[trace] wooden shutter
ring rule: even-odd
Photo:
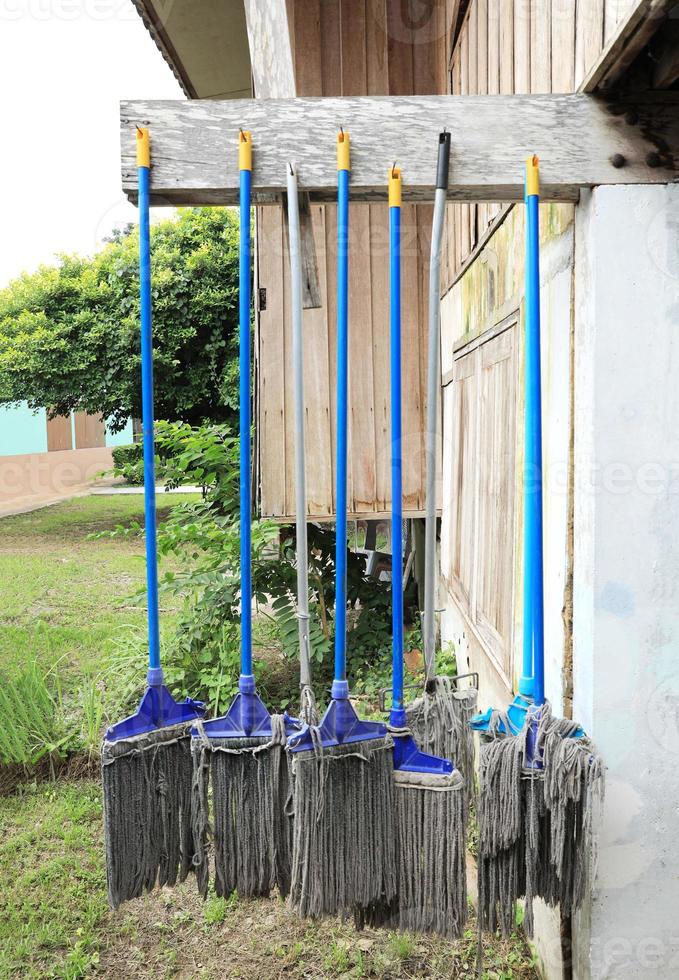
[[[443,490],[443,512],[441,553],[442,573],[452,597],[469,622],[484,650],[496,663],[507,679],[511,677],[514,594],[516,475],[517,323],[514,319],[500,332],[466,352],[460,352],[454,361],[451,381],[444,389]]]

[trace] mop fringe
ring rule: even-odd
[[[481,929],[493,932],[499,928],[505,937],[515,929],[515,907],[518,899],[525,897],[524,929],[530,937],[533,931],[533,900],[538,897],[552,907],[560,906],[563,914],[572,914],[581,904],[588,890],[596,858],[593,814],[600,812],[604,790],[604,766],[589,738],[574,738],[577,725],[565,719],[553,718],[549,704],[542,706],[537,736],[538,752],[542,753],[543,771],[524,770],[526,728],[517,737],[500,734],[498,727],[503,715],[499,712],[493,714],[489,739],[481,748],[479,811],[479,919]]]
[[[196,726],[202,736],[193,740],[193,767],[192,816],[196,853],[194,860],[199,891],[206,898],[209,882],[210,851],[214,850],[214,882],[216,895],[227,897],[235,891],[242,897],[267,897],[276,885],[283,896],[287,895],[290,885],[292,829],[289,813],[289,768],[285,750],[285,723],[282,715],[272,715],[272,737],[207,739],[201,723]],[[213,818],[211,823],[209,809],[209,793],[210,781],[212,785]]]
[[[466,852],[467,808],[464,779],[459,770],[447,775],[402,771],[393,771],[395,816],[397,839],[396,857],[398,872],[398,888],[397,897],[354,908],[354,923],[357,929],[382,927],[424,933],[436,934],[449,939],[460,938],[467,918]]]
[[[406,709],[407,722],[414,738],[423,751],[450,760],[463,775],[465,782],[465,799],[467,806],[472,797],[474,789],[474,737],[469,723],[477,708],[477,691],[473,688],[456,690],[451,677],[437,676],[434,680],[435,687],[432,695],[425,692]]]
[[[291,753],[294,789],[293,802],[294,813],[292,879],[289,902],[292,908],[301,916],[315,918],[347,911],[356,905],[367,906],[383,897],[387,902],[395,897],[397,885],[396,872],[392,773],[393,769],[392,740],[390,736],[323,748],[319,729],[312,729],[315,746],[313,750]]]
[[[399,898],[399,929],[434,934],[450,939],[460,938],[467,917],[466,860],[466,811],[463,776],[456,771],[450,776],[398,773],[394,773],[398,838]]]
[[[123,902],[140,896],[156,886],[173,885],[186,878],[193,865],[194,845],[191,822],[191,791],[192,775],[190,741],[190,725],[176,725],[114,742],[104,741],[101,749],[108,894],[110,904],[115,909]]]

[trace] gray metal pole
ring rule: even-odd
[[[443,132],[439,138],[439,150],[430,256],[428,314],[428,367],[427,392],[426,473],[425,577],[424,620],[424,647],[426,682],[434,681],[436,669],[436,652],[435,648],[436,626],[436,473],[438,392],[440,381],[440,263],[447,193],[450,144],[450,134]]]
[[[289,164],[287,178],[288,219],[291,280],[295,437],[296,551],[297,567],[297,615],[299,623],[300,667],[300,683],[304,704],[305,692],[311,687],[309,624],[309,603],[306,483],[305,476],[305,434],[304,377],[302,291],[302,269],[300,224],[297,180],[293,164]]]

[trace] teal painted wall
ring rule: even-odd
[[[133,442],[133,431],[132,420],[129,419],[124,429],[114,434],[110,433],[107,427],[106,430],[106,447],[112,447],[130,444]]]
[[[22,454],[47,452],[47,434],[46,409],[40,409],[34,413],[25,402],[16,406],[6,406],[0,405],[0,456]]]

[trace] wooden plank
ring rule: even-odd
[[[390,462],[390,405],[389,382],[389,276],[388,261],[384,261],[388,253],[388,226],[386,209],[381,205],[370,205],[370,215],[372,250],[370,288],[373,328],[372,332],[373,392],[375,443],[375,510],[380,511],[391,510]]]
[[[505,94],[514,94],[514,36],[513,13],[514,0],[500,0],[500,51],[499,58],[500,80],[500,93]]]
[[[376,448],[375,441],[373,359],[365,354],[373,349],[373,318],[371,306],[371,281],[372,251],[370,247],[370,209],[368,205],[357,205],[351,208],[349,245],[350,263],[349,316],[349,463],[351,479],[350,511],[365,511],[374,507],[376,494],[375,463]],[[386,324],[375,324],[376,330],[386,330]]]
[[[266,308],[258,310],[258,359],[260,375],[259,390],[259,419],[258,430],[260,447],[259,456],[261,480],[261,513],[266,516],[286,516],[286,462],[285,441],[282,437],[285,430],[285,387],[282,367],[285,355],[283,322],[284,300],[283,273],[283,224],[280,209],[260,208],[258,212],[258,234],[268,242],[268,248],[258,248],[258,283],[260,290],[266,289]]]
[[[409,18],[412,24],[411,35],[413,71],[413,84],[412,93],[418,95],[441,94],[446,90],[441,88],[439,81],[439,40],[437,32],[439,2],[432,0],[424,7],[416,0],[408,0],[410,7]]]
[[[339,1],[323,2],[319,0],[321,9],[321,40],[320,47],[321,57],[322,95],[328,97],[342,96],[341,34],[340,11]]]
[[[595,92],[605,92],[615,87],[630,66],[660,28],[663,21],[675,6],[675,0],[634,0],[634,6],[619,22],[596,62],[588,68],[588,73],[579,87],[579,91],[590,93]]]
[[[367,46],[367,95],[389,95],[388,43],[385,6],[383,0],[366,0]]]
[[[561,0],[552,0],[551,38],[552,52],[552,67],[551,90],[556,93],[568,93],[573,92],[575,85],[575,48],[576,8],[574,3],[565,3]]]
[[[335,389],[330,380],[328,341],[329,326],[327,308],[305,310],[303,320],[304,340],[305,396],[307,502],[309,515],[315,518],[331,515],[333,494],[330,449],[332,442],[330,407],[330,392]],[[319,258],[319,283],[322,297],[328,295],[328,285],[326,278],[325,249],[325,206],[313,205],[312,210],[312,225],[315,235],[315,250]]]
[[[531,7],[531,93],[536,94],[550,93],[551,88],[551,0],[533,0]],[[593,0],[598,4],[602,0]]]
[[[679,102],[674,92],[606,101],[580,95],[490,97],[419,96],[379,98],[201,101],[142,101],[121,103],[122,178],[124,190],[132,200],[136,197],[135,127],[144,124],[150,126],[152,146],[151,192],[154,205],[233,204],[238,201],[237,132],[245,123],[254,133],[253,197],[257,203],[278,203],[285,184],[286,163],[304,151],[299,184],[320,202],[336,199],[336,131],[343,124],[352,133],[352,194],[353,200],[384,201],[387,193],[385,165],[397,158],[408,176],[404,189],[405,201],[431,201],[434,189],[436,136],[446,126],[455,136],[449,195],[450,200],[522,200],[524,168],[518,164],[530,146],[540,155],[543,200],[575,200],[580,188],[600,184],[661,183],[673,178],[679,147]],[[649,167],[645,160],[650,150],[662,152],[661,167]],[[640,125],[630,126],[623,116],[628,109],[636,110]],[[616,169],[610,159],[616,152],[625,158],[626,166]]]
[[[530,90],[530,29],[531,25],[530,8],[523,0],[514,0],[513,22],[514,28],[514,93],[519,94],[528,94]]]
[[[364,0],[340,0],[341,61],[342,65],[342,96],[363,95],[368,91],[366,47],[366,13]]]
[[[595,64],[600,55],[603,46],[604,16],[603,0],[595,0],[586,5],[578,4],[576,26],[575,86],[579,87],[593,64]]]
[[[387,15],[389,90],[390,95],[404,95],[413,93],[413,66],[412,35],[409,20],[404,14],[403,0],[385,0]]]
[[[475,553],[477,560],[475,605],[476,623],[486,648],[496,659],[506,675],[511,675],[511,641],[513,620],[514,552],[513,535],[506,530],[514,527],[517,377],[515,353],[516,325],[479,347],[480,366],[478,407],[479,417],[479,486]],[[486,559],[489,554],[493,554],[493,562]]]
[[[500,0],[488,0],[487,54],[488,74],[488,91],[489,95],[500,93]]]
[[[633,12],[638,0],[604,0],[604,43],[607,45],[614,35],[619,25]]]

